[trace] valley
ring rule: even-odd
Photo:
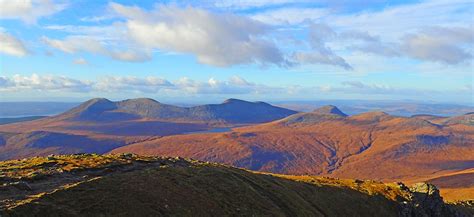
[[[5,160],[57,154],[98,153],[131,153],[149,156],[174,156],[224,164],[256,171],[293,175],[326,176],[336,178],[370,180],[385,182],[402,181],[411,184],[419,182],[432,182],[438,184],[443,197],[449,201],[474,198],[474,185],[471,181],[474,165],[474,113],[469,113],[460,116],[444,117],[429,115],[417,115],[410,117],[393,116],[379,111],[348,115],[334,106],[324,106],[309,112],[298,112],[273,106],[262,102],[250,102],[234,99],[230,99],[218,104],[189,107],[180,107],[163,104],[150,99],[136,99],[113,102],[106,99],[92,99],[62,114],[31,121],[0,125],[0,159]]]

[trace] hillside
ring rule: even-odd
[[[47,117],[48,116],[27,116],[25,117],[6,118],[0,118],[0,125],[7,124],[15,123],[19,122],[30,121],[39,119]]]
[[[372,112],[351,116],[312,112],[296,114],[270,123],[238,128],[234,128],[232,132],[195,135],[178,135],[159,138],[126,146],[113,150],[112,153],[130,152],[140,154],[175,156],[187,157],[207,161],[217,162],[255,170],[275,173],[323,175],[342,178],[354,178],[390,181],[402,180],[411,182],[428,180],[469,169],[474,167],[474,127],[466,124],[436,124],[421,118],[392,116],[382,112]],[[474,185],[466,184],[468,189],[474,188]],[[472,192],[465,197],[474,198]]]
[[[36,120],[3,125],[0,126],[0,160],[28,157],[39,155],[44,156],[50,154],[93,153],[105,153],[117,147],[140,141],[146,141],[153,138],[164,136],[209,130],[219,127],[230,127],[267,122],[283,118],[297,112],[281,108],[262,102],[250,102],[234,99],[227,100],[220,104],[214,104],[191,107],[181,107],[160,103],[152,99],[142,98],[115,102],[102,98],[96,98],[85,102],[80,105],[61,114]]]
[[[408,187],[400,183],[383,183],[365,180],[336,179],[310,176],[290,176],[258,173],[217,164],[188,160],[180,158],[144,157],[128,154],[122,155],[68,155],[0,162],[0,191],[0,215],[5,216],[159,216],[225,216],[229,215],[252,216],[469,216],[473,211],[468,202],[453,204],[444,203],[435,186],[421,183]]]
[[[69,120],[92,121],[117,121],[130,120],[144,118],[163,121],[182,122],[209,122],[235,124],[254,123],[259,123],[273,121],[296,113],[295,111],[273,106],[263,102],[251,102],[235,99],[229,99],[220,104],[212,104],[189,107],[180,107],[161,103],[152,99],[145,98],[131,99],[115,102],[102,98],[96,98],[88,101],[60,115],[54,117],[54,119]]]

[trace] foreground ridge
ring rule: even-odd
[[[474,212],[470,201],[454,204],[448,204],[443,201],[434,185],[423,183],[418,183],[410,187],[400,183],[384,183],[367,180],[356,180],[309,176],[294,176],[255,172],[214,163],[204,162],[181,158],[146,156],[130,154],[102,155],[90,154],[79,154],[75,155],[55,155],[0,162],[0,216],[19,216],[32,215],[49,216],[54,215],[65,216],[103,215],[110,216],[166,216],[171,215],[186,216],[221,215],[268,216],[459,216],[472,216]]]

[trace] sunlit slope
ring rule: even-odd
[[[35,215],[50,216],[96,216],[100,215],[111,216],[123,215],[130,216],[209,216],[237,215],[252,216],[420,216],[446,216],[463,214],[453,205],[445,204],[439,196],[434,186],[422,184],[409,188],[402,184],[384,184],[379,182],[356,180],[344,180],[306,176],[292,176],[263,174],[216,164],[187,160],[179,158],[143,157],[128,154],[124,155],[84,155],[52,156],[44,158],[34,158],[17,161],[0,162],[1,181],[0,190],[4,193],[0,195],[2,215],[27,216]]]
[[[432,179],[474,167],[474,126],[462,123],[436,124],[425,119],[414,117],[395,117],[382,112],[373,112],[347,117],[340,114],[313,112],[295,114],[284,119],[269,123],[248,127],[236,128],[231,132],[210,134],[170,136],[129,145],[113,150],[112,153],[129,152],[140,154],[179,156],[228,164],[249,169],[275,173],[325,175],[343,178],[356,178],[389,181],[403,180],[412,182]]]

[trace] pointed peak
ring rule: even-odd
[[[81,104],[79,107],[87,108],[88,107],[95,106],[112,105],[115,103],[105,98],[93,98]]]
[[[335,106],[331,105],[327,105],[314,110],[313,111],[312,113],[321,114],[325,114],[336,115],[346,117],[347,115],[340,110]]]
[[[116,103],[113,102],[105,98],[93,98],[66,112],[58,116],[68,119],[77,120],[84,119],[88,119],[88,118],[101,113],[105,111],[112,110],[117,108]]]

